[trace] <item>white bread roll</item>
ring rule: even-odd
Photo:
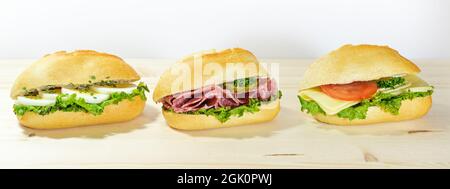
[[[387,46],[367,45],[345,45],[320,58],[312,64],[307,69],[300,83],[300,91],[307,89],[329,84],[344,84],[351,83],[355,81],[370,81],[392,76],[410,74],[417,74],[421,70],[413,63],[399,54],[397,51]],[[345,118],[341,118],[335,115],[327,115],[319,114],[312,116],[321,122],[338,125],[360,125],[387,122],[407,120],[418,118],[423,116],[430,110],[432,102],[432,96],[427,96],[403,101],[398,115],[392,115],[391,113],[385,112],[378,107],[369,107],[366,119],[358,119],[350,120]]]
[[[134,69],[117,56],[112,55],[89,50],[78,50],[80,51],[68,52],[62,51],[47,55],[31,65],[23,72],[17,78],[11,90],[11,98],[15,99],[24,93],[24,88],[29,89],[38,89],[49,85],[61,87],[71,84],[88,84],[103,81],[114,81],[131,82],[141,79]],[[104,112],[99,115],[95,115],[83,112],[66,112],[58,111],[45,115],[41,115],[31,112],[27,112],[22,116],[16,116],[20,123],[26,127],[38,129],[49,129],[64,128],[90,125],[120,122],[130,120],[141,114],[145,106],[145,102],[139,95],[132,100],[125,99],[118,103],[105,106]]]
[[[219,84],[249,77],[269,77],[266,69],[261,66],[255,56],[247,50],[239,48],[232,48],[216,52],[215,50],[202,52],[193,54],[184,58],[163,73],[153,93],[153,100],[158,103],[163,97],[181,92],[188,91],[214,84]],[[182,130],[196,130],[229,127],[269,121],[273,119],[278,114],[280,107],[278,98],[268,104],[262,104],[259,112],[251,113],[247,112],[241,117],[232,116],[230,119],[223,123],[213,116],[187,114],[183,113],[176,113],[163,110],[163,115],[170,127]],[[183,74],[188,76],[186,80],[189,82],[188,88],[173,88],[174,83],[178,81]],[[205,71],[210,65],[213,69],[212,72],[195,72],[196,63],[201,65]],[[227,71],[235,77],[228,77],[219,71]],[[182,70],[189,73],[173,73],[172,70]],[[240,75],[236,73],[241,71],[245,71],[246,75]],[[195,82],[195,77],[200,78],[201,82]],[[233,69],[229,69],[230,65],[234,66]]]

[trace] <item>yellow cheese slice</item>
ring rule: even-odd
[[[384,93],[390,93],[396,95],[400,94],[404,92],[425,92],[431,90],[433,90],[433,87],[416,75],[410,74],[404,77],[406,81],[404,85],[394,89],[380,90],[378,90]]]
[[[328,115],[334,115],[343,110],[344,109],[359,103],[361,101],[346,101],[335,99],[327,95],[317,88],[312,88],[310,89],[306,89],[299,92],[298,95],[302,98],[309,101],[312,100],[316,102],[325,112]]]
[[[410,88],[419,87],[425,87],[429,86],[429,84],[416,75],[411,74],[409,75],[408,75],[404,77],[407,82],[411,83],[411,84]]]

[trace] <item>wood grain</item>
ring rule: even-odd
[[[180,131],[169,128],[160,113],[160,106],[148,100],[144,114],[131,122],[118,124],[46,131],[27,129],[19,126],[12,111],[13,102],[9,97],[10,88],[16,77],[32,60],[0,60],[0,85],[0,168],[450,168],[450,99],[450,77],[448,73],[450,69],[450,60],[419,60],[415,61],[423,70],[421,76],[437,88],[433,97],[433,108],[427,116],[417,120],[368,126],[339,127],[319,123],[299,111],[299,104],[296,97],[297,85],[302,74],[306,68],[313,60],[294,60],[266,60],[262,62],[279,63],[280,76],[279,81],[283,92],[282,109],[279,115],[273,122],[233,128],[202,131]],[[128,59],[127,61],[137,69],[151,89],[155,86],[159,74],[171,64],[174,60]]]

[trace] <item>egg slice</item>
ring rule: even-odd
[[[55,93],[41,93],[41,95],[42,99],[51,100],[56,100],[56,99],[59,94]]]
[[[101,103],[109,98],[109,94],[101,94],[95,93],[93,94],[89,93],[85,93],[75,90],[64,88],[62,88],[61,91],[62,94],[67,94],[69,95],[76,94],[77,98],[81,98],[85,100],[86,103],[95,104]]]
[[[21,96],[19,96],[16,101],[15,104],[20,105],[40,106],[47,106],[54,105],[56,101],[55,99],[39,99],[29,98]]]
[[[98,93],[104,94],[108,94],[124,92],[128,94],[132,94],[130,93],[134,92],[132,91],[138,87],[135,85],[130,85],[126,87],[118,87],[114,88],[110,87],[93,87],[93,90]]]

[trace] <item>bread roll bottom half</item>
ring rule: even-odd
[[[127,99],[123,100],[117,104],[113,104],[106,106],[102,114],[98,115],[94,115],[89,113],[83,112],[69,112],[57,111],[53,113],[46,115],[40,115],[33,112],[28,112],[21,116],[17,116],[20,124],[26,127],[36,129],[54,129],[75,127],[91,125],[104,124],[128,121],[133,119],[140,115],[143,111],[145,106],[145,100],[142,100],[140,96],[136,96],[134,99],[130,100]]]

